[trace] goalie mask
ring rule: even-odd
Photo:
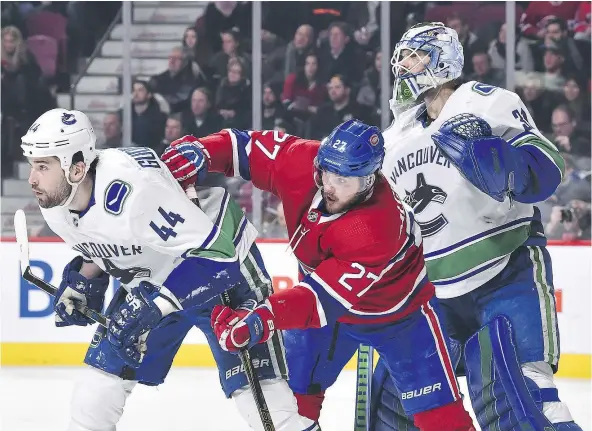
[[[392,98],[390,104],[396,121],[402,123],[403,126],[412,122],[423,114],[427,108],[424,101],[425,93],[461,76],[464,63],[463,48],[458,38],[456,31],[438,22],[432,23],[422,23],[414,26],[409,29],[395,47],[391,62],[393,72],[395,79]]]

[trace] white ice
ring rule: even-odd
[[[213,369],[173,368],[164,384],[157,388],[138,386],[129,399],[117,431],[235,431],[247,429],[235,409],[232,401],[226,399],[219,388],[217,374]],[[75,381],[82,368],[26,368],[6,367],[0,370],[0,430],[5,431],[65,431],[68,420],[70,395]],[[336,383],[327,393],[321,417],[322,431],[353,431],[355,384],[355,371],[344,371]],[[565,379],[557,382],[561,399],[567,403],[575,420],[579,423],[584,431],[592,431],[592,385],[590,381]]]

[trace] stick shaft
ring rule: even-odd
[[[275,428],[258,378],[253,367],[248,349],[244,349],[239,352],[239,357],[248,381],[250,389],[253,395],[256,407],[260,417],[264,431],[275,431]],[[201,208],[195,187],[191,186],[185,190],[187,195],[190,199],[197,207]],[[229,292],[226,291],[221,294],[222,303],[227,306],[231,306],[231,302]]]

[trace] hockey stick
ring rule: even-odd
[[[356,383],[357,383],[355,420],[354,431],[369,431],[370,402],[371,392],[371,385],[373,372],[374,358],[374,350],[371,346],[360,344],[358,351],[357,364]]]
[[[20,266],[23,279],[36,286],[50,295],[55,296],[58,289],[49,283],[38,277],[33,274],[30,267],[29,254],[29,246],[26,219],[24,211],[20,209],[16,211],[14,218],[14,223],[16,240],[20,250]],[[79,302],[74,301],[75,309],[85,316],[105,327],[109,326],[109,319],[98,312],[89,308]]]
[[[253,395],[256,407],[260,417],[264,431],[275,431],[275,427],[272,420],[260,383],[258,377],[255,372],[253,367],[248,349],[243,349],[239,351],[239,357],[248,381],[250,389]],[[200,207],[199,201],[195,187],[191,186],[185,190],[187,195],[196,206]],[[222,303],[226,306],[230,307],[231,303],[230,296],[228,291],[224,291],[221,295]]]

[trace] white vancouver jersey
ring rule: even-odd
[[[498,202],[479,190],[461,176],[459,172],[438,150],[431,137],[447,119],[462,113],[471,113],[486,120],[492,128],[493,134],[502,137],[514,146],[531,145],[538,147],[561,169],[563,165],[556,148],[539,132],[526,108],[516,94],[507,90],[472,81],[461,86],[450,97],[437,119],[425,127],[418,121],[412,126],[402,129],[395,121],[384,133],[386,155],[382,171],[400,197],[413,209],[416,220],[421,228],[425,256],[430,280],[435,284],[438,298],[456,297],[473,290],[491,279],[505,267],[509,260],[509,255],[531,235],[543,235],[539,232],[530,231],[535,211],[533,205],[510,201]]]
[[[42,209],[42,213],[50,228],[88,261],[92,261],[129,288],[136,286],[143,280],[160,286],[186,256],[195,256],[219,262],[243,261],[257,235],[257,231],[225,190],[220,188],[213,189],[207,201],[201,202],[202,210],[189,200],[168,169],[150,148],[136,148],[100,150],[91,202],[86,210],[78,214],[61,207]]]

